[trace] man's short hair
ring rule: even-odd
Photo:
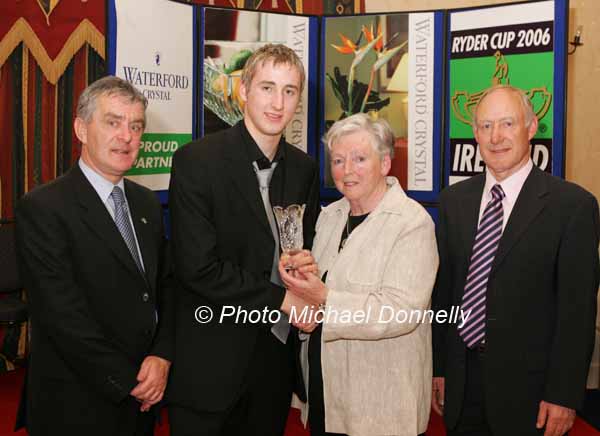
[[[514,86],[507,84],[500,84],[489,87],[485,90],[477,103],[473,112],[472,124],[473,128],[477,128],[477,111],[483,100],[490,94],[498,90],[504,89],[518,95],[522,106],[526,127],[530,126],[535,114],[531,100],[523,90]]]
[[[344,137],[359,132],[366,132],[371,138],[371,145],[379,155],[382,160],[388,154],[393,160],[394,154],[394,144],[395,140],[393,132],[389,124],[385,119],[381,118],[374,120],[369,114],[361,113],[357,113],[334,123],[323,138],[330,153],[334,144]]]
[[[106,76],[94,82],[84,89],[79,98],[76,111],[77,116],[86,122],[90,122],[97,105],[97,99],[102,96],[110,96],[115,95],[123,97],[129,100],[132,104],[137,103],[141,103],[144,108],[144,112],[147,107],[148,102],[146,97],[136,88],[132,84],[125,80],[115,76]]]
[[[266,44],[254,52],[248,59],[243,70],[241,77],[242,82],[248,90],[259,66],[264,66],[265,63],[272,62],[274,67],[281,64],[286,64],[294,68],[298,71],[300,78],[300,91],[304,89],[305,77],[304,65],[296,53],[288,47],[282,44]]]

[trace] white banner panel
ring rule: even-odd
[[[148,98],[147,122],[139,157],[127,177],[154,190],[164,190],[168,188],[172,155],[175,150],[192,139],[193,109],[194,9],[190,6],[166,0],[145,0],[141,8],[139,2],[124,0],[115,0],[116,18],[116,59],[115,74],[132,83]]]
[[[469,30],[473,28],[481,28],[509,26],[534,22],[554,21],[554,1],[548,1],[544,2],[535,2],[510,5],[510,14],[504,6],[476,9],[468,11],[463,11],[453,14],[450,31],[454,31]]]
[[[308,83],[309,73],[308,69],[309,61],[309,20],[305,17],[300,17],[292,16],[288,17],[287,36],[285,44],[296,52],[296,53],[303,62],[306,80],[300,101],[293,118],[287,127],[285,136],[287,141],[307,153],[308,111]]]
[[[433,121],[434,99],[434,13],[416,13],[409,15],[409,48],[408,105],[408,190],[419,191],[431,191],[433,187],[433,136],[434,128]]]

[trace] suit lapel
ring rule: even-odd
[[[468,266],[478,226],[480,208],[482,195],[485,182],[485,175],[475,176],[476,177],[465,196],[461,200],[461,204],[457,205],[460,215],[459,223],[461,223],[462,245],[465,251],[465,256]]]
[[[492,271],[498,267],[509,252],[535,218],[545,207],[548,197],[548,190],[544,178],[543,172],[534,166],[526,180],[517,199],[510,216],[500,241],[497,253],[493,264]]]
[[[246,153],[241,144],[243,140],[237,128],[229,129],[230,138],[230,142],[226,157],[231,165],[231,171],[226,172],[232,182],[240,192],[243,199],[247,202],[256,218],[260,223],[263,230],[272,237],[272,231],[266,215],[265,209],[259,189],[257,178],[251,163],[248,160]]]
[[[127,197],[135,232],[142,256],[145,272],[151,288],[154,290],[156,282],[157,249],[152,230],[152,226],[149,220],[154,216],[153,212],[150,208],[151,204],[145,201],[139,190],[133,188],[132,183],[125,179],[125,193]]]
[[[81,171],[77,163],[70,171],[70,175],[74,180],[74,187],[77,200],[82,210],[81,218],[92,232],[96,234],[99,239],[108,246],[115,256],[122,263],[133,273],[143,278],[138,269],[124,241],[111,216],[95,190]]]

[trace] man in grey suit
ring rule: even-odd
[[[506,85],[498,85],[485,91],[475,110],[473,129],[486,169],[486,173],[448,187],[441,195],[437,234],[440,257],[440,266],[433,296],[433,308],[439,310],[458,305],[471,316],[463,325],[434,324],[434,358],[433,409],[444,416],[449,435],[562,435],[572,427],[576,409],[582,405],[588,368],[594,341],[596,294],[599,280],[598,249],[600,228],[597,199],[580,187],[545,173],[532,164],[530,142],[537,130],[538,122],[528,97],[522,90]]]

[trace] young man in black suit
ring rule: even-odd
[[[32,341],[25,398],[29,435],[153,435],[154,414],[146,412],[162,398],[172,357],[173,315],[162,220],[162,209],[153,191],[122,178],[136,160],[145,123],[146,98],[125,80],[109,76],[97,81],[84,90],[79,99],[74,127],[81,144],[81,159],[65,175],[32,191],[21,199],[17,207],[17,244],[21,273],[27,290],[30,309]]]
[[[247,62],[242,76],[241,95],[244,102],[244,119],[230,129],[207,136],[178,150],[174,155],[170,191],[175,267],[178,286],[176,336],[176,358],[168,391],[170,419],[172,435],[240,435],[275,436],[283,433],[288,413],[295,374],[294,343],[296,336],[287,323],[274,325],[263,319],[259,322],[220,316],[227,310],[244,311],[289,312],[292,305],[302,308],[306,304],[285,290],[277,274],[278,238],[270,206],[306,203],[304,218],[304,246],[309,248],[312,242],[318,207],[318,169],[313,159],[285,141],[282,135],[296,110],[305,81],[304,67],[295,53],[284,45],[269,45],[256,51]],[[267,174],[267,185],[257,179]]]
[[[437,233],[440,263],[432,305],[437,311],[459,305],[470,313],[471,320],[460,325],[434,324],[434,364],[433,409],[443,414],[450,435],[562,435],[573,426],[576,409],[582,405],[588,368],[594,341],[597,290],[599,281],[598,247],[600,231],[597,200],[581,187],[543,172],[532,164],[529,144],[539,126],[530,101],[522,90],[501,84],[486,91],[476,107],[473,128],[487,172],[449,187],[442,193]]]

